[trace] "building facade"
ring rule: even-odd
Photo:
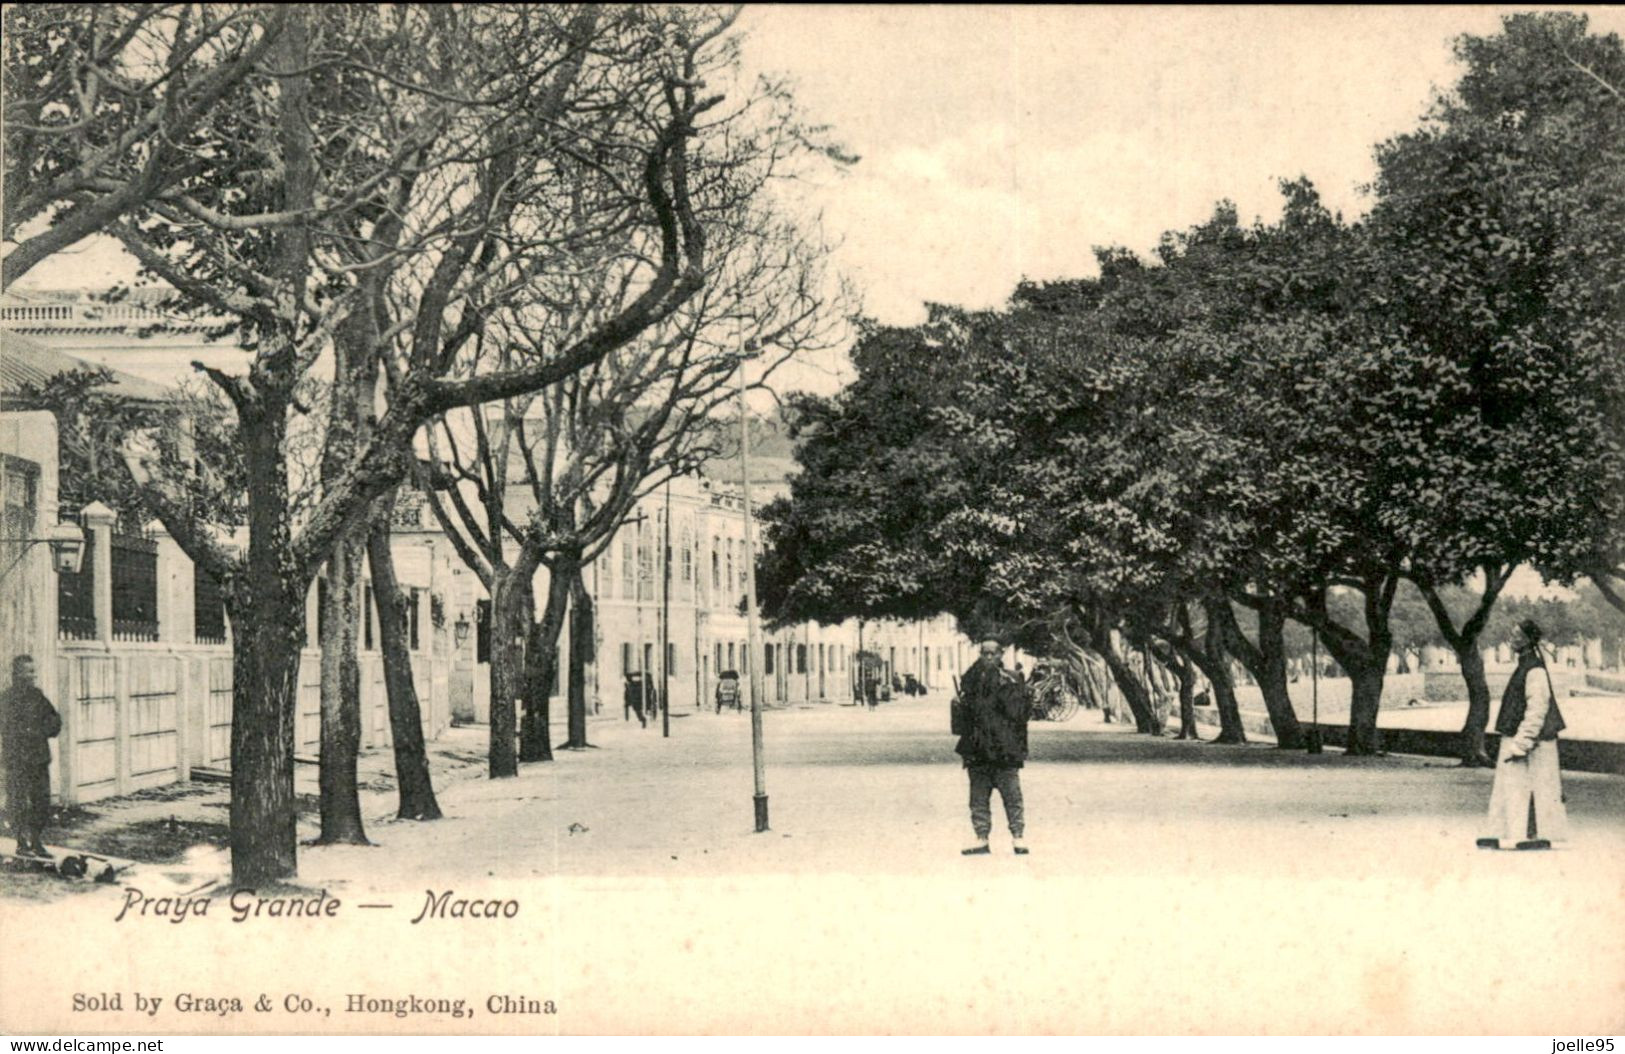
[[[158,523],[130,523],[105,506],[62,507],[57,423],[51,413],[0,411],[0,499],[6,516],[0,549],[0,642],[6,667],[15,654],[35,657],[41,686],[62,714],[63,731],[54,743],[53,793],[61,801],[87,801],[187,779],[194,770],[228,766],[233,682],[231,630],[216,588]],[[148,401],[164,399],[197,357],[226,370],[246,369],[246,353],[180,324],[155,346],[146,328],[171,321],[139,303],[102,307],[64,293],[32,299],[8,294],[0,304],[0,397],[64,371],[94,364],[113,369],[112,393]],[[472,594],[442,533],[409,513],[397,518],[393,547],[399,585],[408,595],[408,637],[425,734],[432,740],[450,724],[455,710],[470,711]],[[295,752],[313,757],[318,751],[320,723],[319,597],[324,585],[319,577],[306,597],[306,640],[298,676]],[[363,747],[388,746],[390,729],[375,608],[364,594],[361,665]],[[55,569],[49,547],[33,542],[63,521],[78,523],[86,540],[83,564],[74,574]]]
[[[595,599],[598,696],[618,707],[624,676],[647,671],[658,684],[668,685],[673,708],[692,709],[713,705],[718,678],[727,670],[737,673],[748,697],[753,662],[760,662],[765,705],[852,702],[858,694],[860,652],[868,653],[883,685],[911,677],[927,690],[951,688],[951,678],[969,664],[969,646],[950,617],[912,623],[855,619],[829,626],[808,622],[761,630],[761,657],[752,655],[744,606],[748,580],[744,503],[738,489],[701,478],[682,478],[646,497],[592,566],[587,582]]]
[[[752,655],[744,607],[747,584],[744,508],[736,470],[724,465],[716,478],[679,478],[644,498],[585,573],[594,602],[594,659],[587,673],[590,707],[608,716],[621,708],[627,675],[646,672],[675,708],[690,710],[712,705],[720,675],[737,671],[749,700],[752,663],[760,663],[766,706],[852,703],[858,694],[860,654],[867,654],[872,677],[889,687],[910,678],[929,690],[945,690],[974,657],[950,617],[917,623],[851,620],[831,627],[808,623],[763,630],[760,656]],[[30,651],[54,674],[55,698],[70,703],[72,756],[59,769],[64,799],[84,800],[183,777],[193,767],[221,767],[229,760],[230,632],[209,587],[159,525],[87,524],[94,543],[89,574],[66,584],[52,574],[44,547],[28,555],[6,583],[9,606],[1,612],[8,655]],[[431,737],[454,721],[484,723],[489,717],[488,598],[476,575],[462,564],[420,495],[404,492],[396,510],[393,548],[400,587],[408,592],[411,639],[426,731]],[[12,292],[0,299],[0,342],[113,369],[124,389],[151,394],[195,377],[194,361],[235,374],[247,370],[247,352],[209,336],[211,322],[164,316],[154,293],[107,306],[85,292]],[[55,445],[28,415],[4,414],[7,516],[56,523]],[[363,579],[363,744],[387,745],[389,724],[370,579]],[[307,648],[300,675],[296,750],[314,754],[319,734],[318,579],[307,601]],[[754,462],[752,491],[763,503],[782,489],[793,463],[783,441]],[[143,566],[140,604],[109,571],[114,563]],[[539,606],[547,595],[546,568],[534,581]],[[568,624],[559,644],[568,655]]]

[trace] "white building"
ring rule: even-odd
[[[605,706],[618,706],[623,675],[647,670],[658,681],[666,680],[675,709],[711,705],[720,673],[735,670],[748,687],[752,658],[743,606],[747,581],[743,499],[736,489],[702,479],[682,478],[643,501],[591,569],[588,580],[597,615],[598,692]],[[762,632],[762,675],[767,704],[853,702],[856,693],[859,650],[878,656],[884,681],[911,676],[928,688],[951,687],[951,677],[970,663],[969,645],[949,617],[922,622],[851,620],[829,627],[810,622]],[[667,507],[671,518],[671,560],[669,586],[662,554]],[[667,640],[665,671],[660,666],[661,640]]]
[[[91,530],[97,546],[150,548],[155,595],[145,611],[117,610],[106,581],[78,590],[54,581],[42,546],[14,576],[23,600],[0,610],[8,655],[28,650],[41,660],[43,686],[64,708],[78,760],[58,767],[65,799],[82,800],[185,777],[190,767],[224,765],[229,741],[230,654],[224,621],[180,548],[152,523],[135,542],[109,524]],[[744,518],[736,465],[723,464],[708,479],[680,479],[644,499],[586,575],[595,604],[595,649],[587,681],[594,711],[612,716],[621,706],[626,674],[648,671],[679,709],[710,705],[720,672],[736,670],[748,689],[752,657],[742,604],[746,583]],[[248,354],[229,342],[209,338],[214,321],[168,317],[155,308],[158,293],[138,293],[121,305],[99,304],[84,292],[13,292],[0,299],[0,381],[9,390],[39,376],[18,371],[25,357],[51,362],[46,375],[79,360],[116,371],[115,390],[136,398],[156,398],[190,377],[194,360],[230,373],[247,370]],[[433,736],[453,719],[484,722],[490,714],[486,598],[475,574],[462,565],[423,502],[404,492],[396,513],[394,553],[401,587],[411,594],[412,645],[425,661],[415,665],[428,733]],[[859,651],[869,652],[885,684],[911,677],[939,691],[974,658],[971,646],[946,616],[920,624],[850,620],[838,626],[803,624],[763,632],[762,674],[767,705],[850,702],[855,698]],[[55,443],[30,416],[7,414],[0,447],[7,457],[6,507],[23,504],[24,479],[32,479],[31,516],[42,526],[55,522]],[[364,744],[387,744],[388,725],[375,611],[369,602],[362,637]],[[753,496],[760,505],[783,490],[793,463],[785,442],[763,427],[761,456],[753,457]],[[297,751],[315,753],[319,728],[319,649],[308,648],[300,677]],[[308,639],[317,641],[317,583],[307,604]],[[535,577],[538,611],[549,585],[545,568]],[[59,594],[84,610],[78,616],[57,610]],[[668,507],[671,519],[669,585],[664,547]]]
[[[216,591],[159,523],[125,524],[107,507],[60,508],[58,429],[51,413],[0,411],[0,488],[5,530],[0,543],[0,639],[5,667],[18,653],[35,656],[41,687],[58,707],[64,727],[54,746],[53,788],[60,801],[87,801],[189,778],[192,769],[224,767],[229,761],[232,682],[230,631]],[[194,357],[229,371],[247,368],[241,349],[204,340],[202,327],[186,328],[136,304],[105,308],[61,294],[28,299],[7,295],[0,303],[0,398],[89,362],[114,369],[112,392],[133,399],[163,401]],[[449,724],[454,706],[468,709],[472,674],[472,596],[439,530],[409,518],[398,523],[393,547],[400,586],[409,593],[408,633],[426,737],[434,738]],[[307,642],[299,672],[295,751],[314,756],[319,744],[320,654],[317,642],[319,581],[306,599]],[[389,723],[375,613],[369,603],[361,657],[363,747],[389,743]],[[32,543],[65,518],[80,522],[88,542],[84,565],[73,575],[54,571],[49,547]],[[157,345],[143,330],[161,320],[173,328]]]

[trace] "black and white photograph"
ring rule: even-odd
[[[5,6],[0,324],[0,948],[0,1032],[10,1036],[1523,1036],[1535,1051],[1611,1050],[1625,1013],[1625,8],[32,3]]]

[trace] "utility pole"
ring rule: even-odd
[[[660,667],[662,676],[660,700],[662,712],[662,738],[670,738],[670,719],[669,700],[670,678],[669,662],[670,654],[670,621],[671,559],[672,555],[671,536],[671,482],[668,477],[665,488],[664,530],[663,545],[664,565],[662,589]]]
[[[648,696],[649,678],[645,659],[642,618],[643,614],[643,557],[644,526],[649,517],[640,509],[637,515],[623,520],[623,526],[637,524],[633,539],[634,561],[633,592],[636,631],[635,664],[637,671],[639,696],[644,714],[648,713]],[[631,670],[622,672],[629,675]]]
[[[763,756],[762,707],[763,684],[761,679],[762,661],[754,569],[753,516],[750,489],[749,436],[746,400],[745,358],[742,345],[739,369],[739,411],[741,434],[741,459],[745,557],[747,577],[747,621],[750,658],[748,663],[751,698],[752,745],[753,757],[755,832],[760,833],[769,830],[768,796],[766,792]]]

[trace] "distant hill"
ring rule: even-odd
[[[751,454],[751,481],[754,499],[762,500],[783,493],[789,478],[799,469],[794,457],[794,444],[789,435],[788,426],[776,412],[771,418],[753,417],[749,418]],[[709,460],[702,468],[702,475],[716,484],[738,487],[743,479],[738,444],[737,416],[730,416],[727,434],[730,438],[730,448],[726,454]]]

